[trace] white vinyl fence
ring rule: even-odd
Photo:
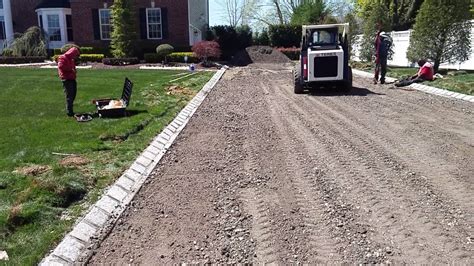
[[[413,64],[406,58],[406,53],[408,49],[411,34],[411,30],[406,31],[395,31],[390,33],[393,39],[394,48],[394,52],[393,59],[388,61],[389,66],[398,66],[403,67],[416,66]],[[469,60],[461,63],[453,64],[442,64],[440,68],[450,69],[465,70],[474,70],[474,49],[471,49],[471,55],[469,58]],[[352,59],[356,61],[360,61],[360,54],[362,35],[357,35],[357,41],[354,43],[353,48]],[[471,47],[474,47],[474,26],[471,32]],[[474,22],[474,20],[470,22]]]

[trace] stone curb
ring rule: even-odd
[[[161,133],[156,136],[151,143],[114,184],[107,189],[103,195],[89,210],[86,215],[79,220],[74,227],[51,253],[41,261],[39,265],[63,265],[80,264],[91,256],[91,248],[110,231],[117,220],[140,189],[153,170],[186,125],[207,96],[224,74],[228,67],[224,66],[206,83],[202,89]]]
[[[416,83],[409,86],[410,88],[430,94],[436,95],[449,98],[453,98],[461,100],[468,101],[474,103],[474,96],[459,93],[447,90],[421,84]],[[353,74],[364,77],[369,78],[373,78],[373,74],[368,72],[355,69],[353,69]],[[388,77],[386,77],[386,81],[390,82],[394,82],[397,80],[396,79]]]

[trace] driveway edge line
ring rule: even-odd
[[[474,103],[474,96],[459,93],[447,90],[421,84],[414,83],[408,87],[429,94],[455,99],[462,100]],[[356,69],[353,69],[353,74],[364,77],[369,78],[373,78],[373,74],[368,72]],[[386,77],[386,81],[391,82],[397,81],[396,80],[396,78]]]
[[[107,188],[100,199],[94,204],[89,209],[83,217],[79,219],[70,232],[66,234],[60,243],[38,265],[60,265],[81,264],[88,260],[92,255],[93,248],[99,244],[108,234],[112,229],[118,219],[140,189],[164,155],[187,124],[193,115],[229,67],[225,66],[218,70],[214,75],[203,87],[197,94],[165,128],[152,140],[150,144],[138,157],[132,164],[117,180],[114,184]]]

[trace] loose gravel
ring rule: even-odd
[[[120,219],[114,229],[96,251],[89,264],[264,263],[402,263],[473,264],[474,217],[473,177],[474,173],[474,104],[395,88],[388,85],[372,85],[370,79],[355,77],[353,93],[345,95],[328,90],[299,95],[292,93],[291,64],[253,64],[249,66],[229,70],[195,115]]]

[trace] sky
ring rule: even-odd
[[[209,0],[210,18],[210,23],[209,21],[210,26],[220,25],[227,24],[224,15],[224,11],[222,5],[217,2],[220,0]]]

